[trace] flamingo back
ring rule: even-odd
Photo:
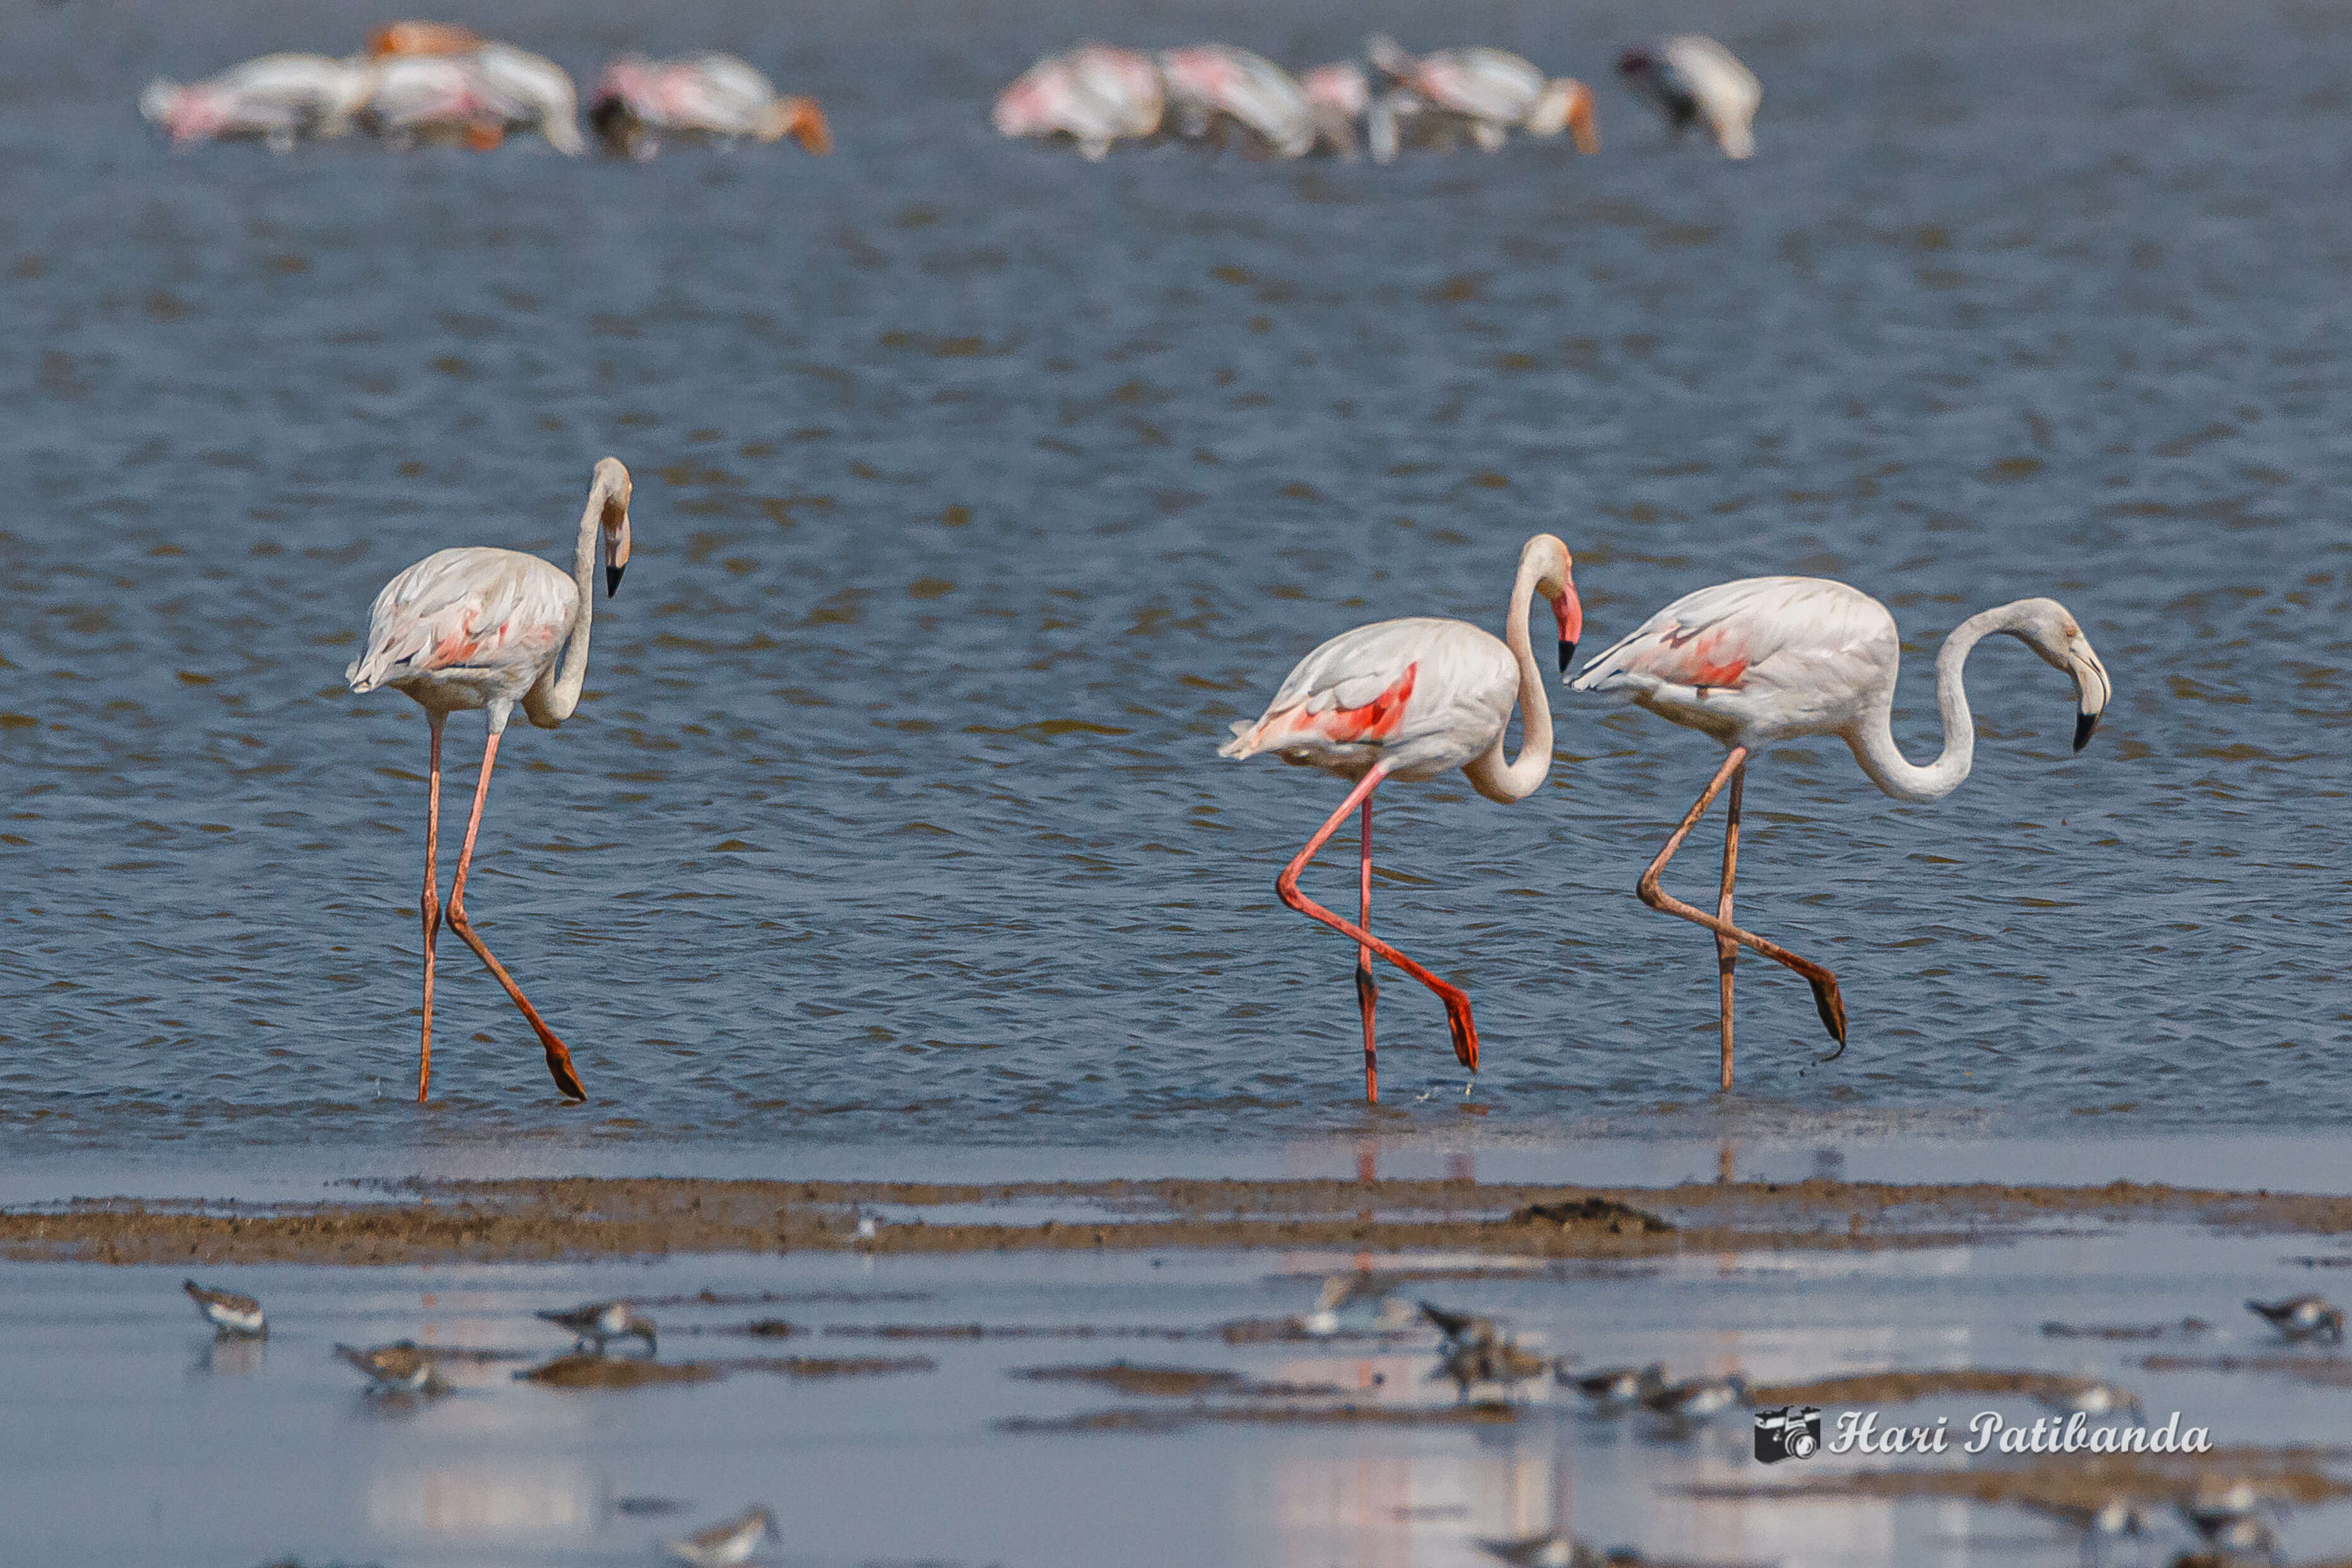
[[[1485,754],[1502,735],[1517,699],[1517,663],[1503,641],[1467,622],[1440,618],[1405,618],[1353,629],[1319,645],[1295,666],[1259,720],[1233,725],[1234,736],[1219,754],[1239,759],[1272,750],[1286,761],[1357,778],[1385,761],[1392,776],[1409,780],[1432,778]]]
[[[1891,613],[1878,601],[1847,585],[1822,578],[1772,577],[1743,580],[1699,590],[1665,606],[1622,641],[1591,659],[1570,685],[1576,691],[1616,693],[1675,722],[1706,731],[1731,744],[1750,744],[1806,734],[1838,733],[1872,701],[1890,703],[1899,659],[1899,635]]]
[[[352,691],[362,694],[384,685],[478,687],[484,697],[518,697],[553,664],[577,609],[578,591],[572,580],[540,557],[500,549],[471,547],[440,550],[404,570],[386,584],[373,604],[367,647],[345,672]],[[461,700],[440,706],[474,706],[479,702]]]

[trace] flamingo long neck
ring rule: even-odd
[[[1528,612],[1542,568],[1533,558],[1523,556],[1509,602],[1504,639],[1518,666],[1517,705],[1522,716],[1522,745],[1517,759],[1506,765],[1503,759],[1504,739],[1499,734],[1490,748],[1464,767],[1465,773],[1479,794],[1501,803],[1512,803],[1531,794],[1545,782],[1552,758],[1553,733],[1547,682],[1532,649],[1528,625]]]
[[[594,570],[599,526],[612,487],[600,478],[592,492],[580,523],[573,573],[576,594],[572,620],[567,630],[563,654],[543,698],[536,686],[524,702],[528,716],[540,727],[551,727],[569,718],[575,709],[584,681],[589,654],[594,598]]]
[[[1891,681],[1872,710],[1846,738],[1864,773],[1888,796],[1908,802],[1925,803],[1942,799],[1968,777],[1971,769],[1976,732],[1963,682],[1963,666],[1971,650],[1989,633],[2016,632],[2031,617],[2025,601],[1980,612],[1961,623],[1946,639],[1937,661],[1937,689],[1945,737],[1941,754],[1926,767],[1912,764],[1902,756],[1891,731],[1893,685]]]

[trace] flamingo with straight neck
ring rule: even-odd
[[[1373,956],[1400,967],[1436,993],[1444,1005],[1457,1060],[1475,1072],[1479,1045],[1467,995],[1370,933],[1371,795],[1389,778],[1422,782],[1459,768],[1480,795],[1504,804],[1522,800],[1543,784],[1553,757],[1547,678],[1533,654],[1526,621],[1531,600],[1538,591],[1551,604],[1559,630],[1559,668],[1566,672],[1583,618],[1566,546],[1553,535],[1538,534],[1523,548],[1502,639],[1456,619],[1408,618],[1362,626],[1328,640],[1297,663],[1259,720],[1237,724],[1220,755],[1241,759],[1270,750],[1287,763],[1316,768],[1356,781],[1354,788],[1276,880],[1282,902],[1355,940],[1359,948],[1356,984],[1362,1029],[1367,1100],[1378,1103]],[[1351,812],[1360,810],[1360,919],[1352,923],[1304,896],[1298,876]],[[1503,759],[1505,731],[1515,706],[1522,712],[1523,745],[1516,760]]]
[[[619,461],[607,455],[595,465],[570,576],[537,556],[498,548],[472,547],[439,550],[394,577],[373,601],[366,650],[345,672],[354,694],[394,686],[425,707],[431,734],[422,917],[424,928],[423,1016],[417,1100],[426,1101],[431,1072],[436,948],[442,911],[436,890],[443,727],[451,712],[479,708],[487,713],[486,746],[446,911],[448,923],[490,971],[537,1034],[558,1091],[575,1102],[587,1098],[567,1050],[472,927],[465,912],[465,889],[500,739],[517,702],[536,727],[556,728],[576,710],[587,666],[593,604],[593,566],[601,537],[608,596],[616,592],[630,553],[630,475]]]
[[[1845,1047],[1848,1018],[1832,972],[1731,924],[1745,765],[1756,749],[1802,737],[1828,735],[1845,740],[1865,775],[1886,795],[1913,804],[1937,801],[1968,778],[1976,736],[1961,670],[1975,644],[1994,632],[2015,637],[2072,679],[2078,706],[2073,749],[2083,749],[2113,693],[2109,676],[2074,617],[2054,599],[2029,598],[1981,612],[1952,630],[1937,660],[1937,688],[1946,740],[1939,757],[1924,767],[1908,762],[1893,739],[1891,716],[1901,653],[1897,624],[1885,606],[1854,588],[1828,580],[1771,576],[1703,588],[1668,605],[1618,644],[1590,660],[1570,689],[1615,693],[1674,723],[1706,732],[1727,747],[1727,758],[1637,883],[1643,902],[1705,926],[1716,935],[1719,977],[1721,1088],[1729,1090],[1733,1075],[1733,972],[1737,946],[1744,945],[1804,976],[1839,1055]],[[1662,892],[1659,875],[1727,781],[1730,789],[1717,912],[1711,915]]]

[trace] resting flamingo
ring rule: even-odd
[[[423,1018],[417,1102],[425,1102],[430,1083],[436,945],[442,912],[436,890],[443,727],[450,712],[486,710],[486,747],[446,911],[449,924],[495,977],[535,1031],[558,1089],[573,1101],[586,1098],[568,1051],[468,923],[463,894],[503,730],[518,700],[532,725],[556,728],[575,710],[586,671],[593,614],[593,567],[601,533],[608,595],[616,592],[630,553],[630,475],[618,460],[607,455],[595,465],[570,576],[539,557],[503,549],[475,547],[443,549],[391,579],[373,603],[367,649],[345,672],[352,692],[363,694],[389,685],[424,706],[431,734],[422,917],[424,927]]]
[[[1551,763],[1552,733],[1546,679],[1532,653],[1526,620],[1531,598],[1538,591],[1552,605],[1559,630],[1559,668],[1565,673],[1582,624],[1570,552],[1557,537],[1539,533],[1523,547],[1502,640],[1464,622],[1433,617],[1391,620],[1345,632],[1314,650],[1292,670],[1264,715],[1253,723],[1236,723],[1220,755],[1241,759],[1270,750],[1286,762],[1317,768],[1355,780],[1355,787],[1277,878],[1277,894],[1287,905],[1353,938],[1359,946],[1356,984],[1363,1032],[1367,1099],[1378,1103],[1375,1017],[1378,990],[1370,966],[1377,954],[1435,991],[1444,1005],[1457,1059],[1475,1072],[1479,1062],[1477,1036],[1466,994],[1370,933],[1371,794],[1386,778],[1424,781],[1459,767],[1480,795],[1505,804],[1522,800],[1542,785]],[[1307,898],[1297,888],[1299,875],[1351,812],[1360,809],[1360,921],[1352,923]],[[1504,733],[1515,705],[1523,712],[1523,742],[1516,762],[1503,761]]]
[[[1716,934],[1719,976],[1721,1088],[1731,1088],[1733,1070],[1733,968],[1737,945],[1744,945],[1802,975],[1811,984],[1820,1016],[1843,1053],[1848,1019],[1832,971],[1731,924],[1745,765],[1757,748],[1811,735],[1844,739],[1865,775],[1886,795],[1906,802],[1930,803],[1951,792],[1971,771],[1975,734],[1961,669],[1972,648],[1989,633],[2013,635],[2073,680],[2078,706],[2073,748],[2086,745],[2113,690],[2108,674],[2074,616],[2055,600],[2034,597],[1990,609],[1967,619],[1948,636],[1937,661],[1937,696],[1945,732],[1944,748],[1933,764],[1916,766],[1902,757],[1889,725],[1901,659],[1895,620],[1882,603],[1849,585],[1820,579],[1770,576],[1702,589],[1668,605],[1621,643],[1592,658],[1570,684],[1573,690],[1617,693],[1669,721],[1705,732],[1727,747],[1727,758],[1637,883],[1643,903],[1701,925]],[[1727,781],[1730,787],[1717,912],[1712,915],[1662,893],[1659,875]]]

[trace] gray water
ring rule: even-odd
[[[2063,1530],[2016,1510],[1934,1500],[1694,1498],[1685,1489],[1801,1483],[1851,1469],[1953,1466],[1979,1411],[2021,1426],[2042,1412],[2021,1397],[1946,1396],[1880,1411],[1881,1425],[1951,1423],[1952,1448],[1941,1461],[1829,1455],[1769,1468],[1755,1462],[1747,1412],[1677,1435],[1643,1417],[1593,1418],[1566,1389],[1507,1427],[1208,1424],[1166,1434],[1003,1432],[996,1422],[1190,1404],[1006,1375],[1020,1368],[1128,1361],[1339,1387],[1352,1403],[1442,1408],[1454,1391],[1429,1381],[1434,1336],[1231,1347],[1217,1338],[880,1339],[822,1330],[930,1323],[1209,1331],[1224,1320],[1299,1312],[1339,1255],[706,1259],[630,1264],[220,1270],[272,1312],[268,1341],[215,1341],[187,1305],[175,1270],[0,1263],[13,1327],[0,1352],[20,1439],[0,1474],[10,1560],[65,1568],[153,1562],[236,1568],[276,1560],[556,1568],[656,1562],[653,1542],[767,1501],[782,1538],[761,1560],[785,1568],[895,1564],[1258,1564],[1461,1568],[1491,1562],[1474,1542],[1563,1529],[1598,1545],[1631,1542],[1658,1560],[1819,1568],[2076,1568],[2083,1559]],[[1864,1254],[1697,1255],[1645,1264],[1412,1282],[1405,1291],[1500,1317],[1512,1333],[1588,1369],[1664,1359],[1676,1373],[1792,1380],[1894,1368],[2028,1367],[2105,1377],[2137,1392],[2154,1423],[2203,1427],[2215,1445],[2337,1442],[2344,1394],[2276,1372],[2147,1371],[2143,1356],[2291,1355],[2236,1302],[2249,1289],[2277,1296],[2314,1282],[2278,1256],[2298,1242],[2143,1227],[2000,1245]],[[703,1291],[782,1297],[760,1305],[655,1307],[665,1359],[929,1354],[935,1372],[810,1380],[740,1373],[721,1382],[623,1392],[568,1392],[513,1381],[515,1367],[563,1350],[564,1337],[529,1314],[624,1291],[649,1299]],[[509,1352],[517,1360],[443,1365],[457,1391],[434,1400],[370,1398],[331,1345],[397,1340]],[[2284,1526],[2288,1562],[2332,1561],[2352,1544],[2352,1509],[2297,1509]],[[2173,1324],[2191,1313],[2213,1322],[2210,1335],[2125,1343],[2045,1337],[2039,1324]],[[778,1342],[701,1332],[776,1316],[813,1332]],[[2165,1514],[2146,1561],[2167,1563],[2190,1538]],[[619,1506],[648,1498],[679,1505],[656,1516]]]
[[[1670,148],[1643,108],[1604,81],[1601,157],[1541,143],[1377,169],[1126,151],[1101,166],[987,133],[988,97],[1034,55],[1087,31],[1147,45],[1224,37],[1303,66],[1385,24],[1415,46],[1484,39],[1590,78],[1662,18],[1636,6],[1155,5],[1126,18],[1025,4],[756,6],[482,5],[465,16],[587,73],[619,47],[734,48],[829,108],[841,152],[670,152],[648,165],[336,145],[279,159],[244,146],[167,154],[135,119],[138,86],[277,47],[352,48],[377,9],[284,5],[19,7],[0,67],[0,449],[12,476],[0,538],[0,1122],[10,1154],[306,1145],[341,1156],[478,1138],[923,1150],[1469,1130],[1487,1138],[1727,1125],[2168,1134],[2339,1125],[2352,1109],[2343,982],[2346,533],[2352,36],[2327,8],[2000,1],[1964,7],[1696,0],[1671,21],[1721,36],[1768,86],[1753,164]],[[1759,571],[1835,574],[1893,605],[1911,647],[1898,734],[1931,753],[1933,646],[1972,609],[2033,592],[2063,598],[2104,653],[2118,697],[2092,748],[2070,758],[2064,683],[2006,642],[1972,663],[1977,774],[1935,808],[1889,803],[1828,743],[1773,753],[1749,780],[1744,915],[1844,977],[1855,1038],[1830,1067],[1801,985],[1745,964],[1739,1090],[1714,1103],[1713,965],[1703,936],[1636,903],[1632,883],[1716,761],[1703,738],[1562,694],[1553,781],[1507,810],[1448,782],[1382,792],[1379,929],[1472,989],[1486,1058],[1468,1114],[1434,1001],[1396,976],[1383,1009],[1390,1108],[1362,1110],[1348,946],[1276,904],[1272,877],[1342,792],[1331,779],[1213,754],[1311,644],[1360,621],[1432,612],[1495,623],[1520,540],[1540,528],[1570,542],[1596,649],[1679,591]],[[436,1106],[413,1092],[425,727],[404,698],[342,689],[373,592],[400,567],[453,542],[567,551],[589,465],[609,450],[635,470],[635,564],[598,622],[587,701],[561,734],[509,731],[470,901],[486,936],[572,1045],[593,1103],[558,1106],[526,1030],[457,942],[445,938]],[[1675,873],[1686,893],[1713,887],[1711,827]],[[454,812],[479,730],[452,726]],[[1336,854],[1309,885],[1336,903],[1352,880]]]

